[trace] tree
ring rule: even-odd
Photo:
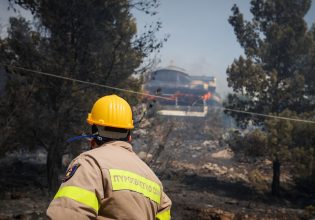
[[[229,22],[233,26],[235,34],[240,45],[244,48],[245,58],[241,56],[232,63],[227,69],[228,81],[228,85],[233,88],[234,94],[229,94],[225,107],[265,114],[272,114],[277,115],[285,110],[289,110],[300,114],[312,110],[314,106],[314,62],[311,58],[314,54],[315,43],[314,38],[314,29],[308,30],[306,22],[303,19],[311,5],[311,0],[305,0],[297,1],[291,0],[251,0],[251,12],[253,15],[252,21],[245,21],[236,4],[232,9],[233,15],[229,17]],[[265,124],[264,118],[229,112],[237,121],[241,126],[246,127],[249,121],[264,128]],[[280,173],[280,155],[276,154],[273,161],[275,171],[279,168]],[[277,144],[272,144],[268,146],[273,149]],[[279,174],[274,180],[279,182]],[[272,134],[271,127],[269,127],[269,134]],[[279,194],[274,189],[274,194]]]
[[[311,31],[307,31],[307,26],[303,18],[307,12],[310,6],[310,1],[280,1],[253,0],[251,10],[253,17],[252,21],[244,21],[243,16],[236,5],[232,8],[233,14],[228,20],[234,28],[235,33],[240,44],[244,49],[246,59],[242,56],[231,65],[227,70],[229,86],[239,95],[230,95],[229,100],[229,106],[234,107],[240,107],[246,110],[263,113],[267,114],[271,112],[278,113],[287,108],[299,112],[304,112],[311,99],[303,96],[305,95],[313,95],[308,89],[311,82],[305,80],[307,73],[304,67],[307,61],[306,57],[314,47]]]
[[[12,18],[10,22],[9,35],[2,47],[1,56],[6,64],[9,75],[5,100],[2,100],[1,111],[6,112],[12,119],[8,135],[1,144],[9,145],[14,142],[23,145],[36,145],[46,146],[48,151],[47,162],[47,168],[49,188],[54,190],[59,184],[58,175],[61,169],[61,159],[66,147],[65,140],[70,136],[83,130],[84,119],[93,101],[97,98],[113,91],[95,87],[77,84],[71,81],[57,79],[44,76],[34,76],[24,69],[11,67],[17,66],[42,72],[54,73],[64,77],[68,77],[113,86],[122,86],[126,88],[130,77],[135,73],[140,71],[139,66],[148,55],[162,46],[162,41],[155,38],[155,34],[160,28],[160,22],[142,35],[136,36],[137,30],[135,20],[130,12],[131,8],[135,7],[148,13],[157,6],[158,2],[154,0],[133,2],[126,0],[97,0],[69,1],[55,0],[41,1],[33,0],[22,1],[13,1],[34,14],[36,21],[36,26],[32,26],[22,18]],[[17,132],[22,134],[17,140],[15,136]],[[139,83],[131,83],[139,89]],[[0,121],[5,125],[5,118],[1,118],[4,122]],[[32,139],[32,143],[25,142]],[[21,126],[23,130],[18,130]]]

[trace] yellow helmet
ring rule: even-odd
[[[87,122],[91,125],[96,124],[94,125],[107,126],[117,128],[131,129],[134,128],[132,117],[132,111],[130,105],[122,98],[116,95],[109,95],[101,98],[97,100],[93,106],[91,113],[88,114]]]

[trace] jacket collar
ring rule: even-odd
[[[128,151],[133,152],[132,145],[130,143],[123,141],[112,141],[105,144],[105,145],[109,144],[113,146],[121,147],[128,150]]]

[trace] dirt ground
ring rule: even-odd
[[[276,199],[268,194],[263,194],[254,190],[252,187],[241,181],[233,182],[223,179],[211,174],[205,175],[201,175],[186,171],[186,172],[175,175],[168,180],[163,181],[167,192],[174,202],[173,211],[174,219],[303,219],[304,211],[291,203],[293,202],[285,199]],[[174,177],[178,180],[173,180]]]
[[[218,173],[206,167],[177,161],[168,162],[168,169],[160,169],[158,173],[164,185],[165,190],[173,202],[172,213],[172,219],[178,220],[201,219],[290,219],[306,219],[304,211],[300,206],[288,198],[276,199],[272,197],[267,193],[260,192],[251,186],[243,179],[223,174]],[[18,159],[13,160],[12,157],[10,161],[1,161],[0,166],[1,175],[0,184],[0,220],[13,219],[45,219],[45,211],[52,196],[47,193],[47,186],[45,174],[45,165],[38,163],[22,161]],[[234,174],[239,171],[232,170]]]
[[[151,134],[148,128],[141,128],[135,131],[133,144],[135,152],[153,168],[162,181],[166,192],[173,202],[172,215],[172,220],[203,220],[208,219],[219,220],[258,219],[262,220],[269,219],[313,219],[312,215],[306,213],[305,208],[310,205],[315,205],[314,195],[305,195],[295,191],[289,170],[282,169],[281,178],[282,187],[281,198],[275,198],[269,194],[272,175],[272,165],[270,160],[241,160],[226,146],[213,139],[209,139],[206,127],[200,128],[204,133],[199,131],[198,124],[188,131],[192,132],[188,135],[182,132],[187,124],[179,122],[175,124],[172,131],[165,124],[157,125],[155,130]],[[45,219],[45,212],[50,201],[54,195],[47,192],[45,157],[45,152],[41,151],[34,152],[18,152],[0,159],[0,220],[17,219]],[[168,136],[167,132],[174,132]]]

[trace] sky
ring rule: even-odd
[[[215,76],[217,79],[217,90],[223,97],[232,90],[227,88],[226,76],[226,70],[228,66],[232,64],[233,60],[243,54],[243,51],[236,39],[232,26],[228,22],[229,15],[232,15],[231,9],[234,4],[237,4],[244,15],[245,19],[251,19],[250,4],[250,0],[161,0],[161,4],[158,10],[158,14],[153,18],[162,21],[162,28],[159,34],[161,38],[166,34],[170,35],[169,39],[164,45],[159,55],[161,60],[160,67],[165,67],[170,65],[174,65],[183,68],[190,74]],[[135,13],[139,31],[143,31],[143,25],[152,23],[152,18],[141,13]],[[313,0],[311,8],[305,18],[309,25],[315,22],[315,0]]]
[[[237,4],[247,20],[251,18],[250,10],[250,0],[161,0],[161,5],[157,10],[158,14],[153,17],[137,11],[132,11],[137,21],[137,26],[140,33],[144,31],[144,26],[158,20],[162,22],[162,28],[156,37],[162,38],[169,34],[170,36],[158,55],[161,61],[158,67],[166,67],[170,65],[174,65],[184,69],[190,74],[199,75],[215,76],[217,79],[217,90],[223,97],[231,90],[227,87],[226,76],[226,70],[229,65],[243,53],[243,51],[236,39],[232,26],[228,22],[228,17],[232,14],[231,9],[233,4]],[[0,22],[4,27],[8,22],[8,17],[14,14],[13,10],[7,12],[8,0],[0,0]],[[315,22],[315,0],[313,0],[311,8],[305,18],[309,26]],[[31,14],[21,10],[22,15],[31,20]]]

